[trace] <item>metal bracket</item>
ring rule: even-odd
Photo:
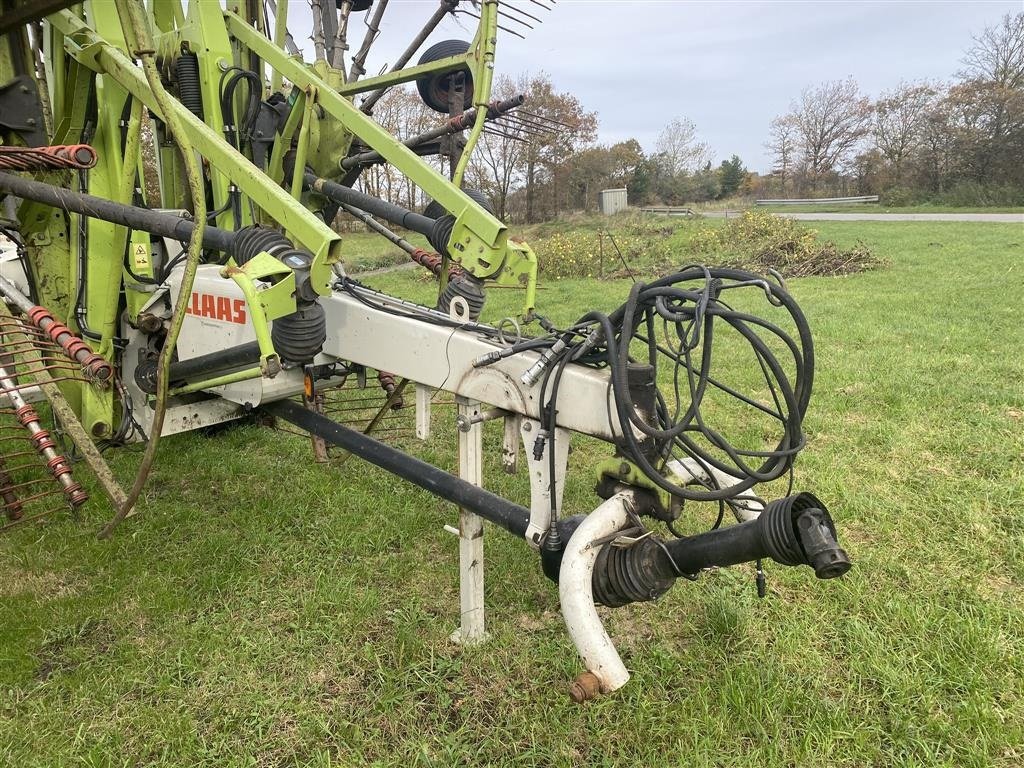
[[[432,391],[430,387],[417,383],[415,387],[416,431],[417,438],[421,440],[426,440],[430,437],[431,431],[431,399]]]
[[[538,549],[542,538],[549,530],[551,519],[551,472],[550,459],[547,452],[552,449],[550,441],[546,442],[540,458],[536,458],[533,447],[541,430],[540,421],[523,417],[520,430],[529,472],[531,494],[530,519],[525,538],[531,547]],[[555,464],[555,486],[556,492],[555,507],[560,516],[561,512],[569,448],[570,431],[561,427],[556,427],[554,436]]]
[[[504,420],[504,429],[502,455],[503,470],[508,474],[516,474],[518,467],[518,448],[520,440],[521,424],[522,418],[517,414],[508,414]]]
[[[0,87],[0,126],[19,134],[27,146],[32,147],[45,146],[47,142],[42,106],[35,83],[29,75],[19,75]]]

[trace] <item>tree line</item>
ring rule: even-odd
[[[1000,204],[1024,204],[1024,13],[1005,16],[1000,23],[975,36],[962,61],[963,67],[952,82],[903,82],[873,100],[861,92],[853,78],[807,87],[786,113],[773,120],[767,145],[775,161],[770,175],[761,182],[761,188],[778,195],[851,194],[881,194],[892,202],[933,201],[967,205]]]
[[[809,86],[769,126],[766,144],[774,163],[765,175],[749,172],[737,154],[715,164],[709,147],[691,120],[679,116],[663,127],[650,153],[634,138],[610,144],[597,143],[598,113],[586,110],[574,95],[559,91],[546,73],[495,78],[494,98],[528,95],[521,115],[489,125],[467,170],[465,184],[486,194],[499,218],[527,223],[550,219],[565,211],[594,210],[600,189],[626,187],[632,205],[659,203],[677,205],[742,196],[805,197],[879,193],[890,204],[931,201],[957,205],[1024,205],[1024,13],[1017,13],[975,35],[962,58],[962,68],[951,82],[903,82],[872,100],[852,78]],[[425,109],[412,90],[395,89],[379,102],[373,117],[397,135],[410,136],[437,125],[437,115]],[[365,173],[360,183],[369,192],[413,208],[425,203],[418,189],[388,166],[378,166]]]

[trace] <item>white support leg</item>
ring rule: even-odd
[[[431,390],[428,386],[417,383],[415,389],[416,437],[421,440],[426,440],[430,437],[431,427]]]
[[[483,519],[468,511],[460,509],[459,518],[460,628],[452,635],[453,641],[461,643],[477,643],[485,640],[484,584]],[[457,397],[458,414],[465,426],[459,429],[459,472],[461,479],[482,487],[482,423],[472,423],[471,419],[480,413],[479,403]]]
[[[518,452],[520,440],[521,418],[518,414],[510,414],[504,418],[504,433],[502,455],[503,470],[508,474],[516,474],[518,466]]]

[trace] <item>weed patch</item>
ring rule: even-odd
[[[700,229],[691,239],[691,248],[695,253],[714,255],[716,264],[761,273],[774,270],[786,277],[826,276],[856,273],[876,268],[883,263],[863,241],[859,240],[851,247],[843,248],[830,240],[821,241],[817,231],[802,226],[792,219],[783,218],[767,212],[748,211],[723,227]]]

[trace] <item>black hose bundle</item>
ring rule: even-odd
[[[741,270],[692,266],[648,284],[635,283],[625,304],[609,315],[594,311],[585,315],[550,349],[557,352],[542,384],[542,402],[550,390],[545,413],[548,440],[553,437],[560,373],[570,361],[609,366],[621,449],[659,488],[685,500],[723,502],[748,490],[757,483],[778,479],[791,469],[795,456],[804,444],[802,424],[811,393],[814,361],[810,330],[801,309],[783,286],[762,276]],[[717,411],[710,394],[716,391],[778,422],[780,433],[774,448],[739,448],[706,420],[704,410]],[[713,370],[717,335],[724,326],[738,334],[754,353],[773,405],[765,404],[725,383]],[[627,374],[638,346],[644,349],[656,383],[668,362],[676,400],[671,405],[659,389],[653,417],[634,407]],[[776,323],[724,303],[723,294],[743,287],[761,291],[771,306],[785,311],[797,331],[796,340]],[[665,464],[672,459],[693,459],[706,476],[691,479],[704,487],[695,489],[690,482],[674,483],[665,477]],[[713,479],[712,468],[740,479],[736,484],[721,488]],[[780,359],[780,347],[789,358],[787,366]],[[659,340],[658,323],[664,330]]]
[[[259,113],[262,94],[262,83],[258,74],[238,67],[229,67],[221,77],[219,88],[221,117],[224,124],[225,139],[236,149],[243,149],[243,141],[251,140],[253,128]],[[235,111],[236,90],[241,83],[245,83],[247,88],[244,106],[236,122]]]

